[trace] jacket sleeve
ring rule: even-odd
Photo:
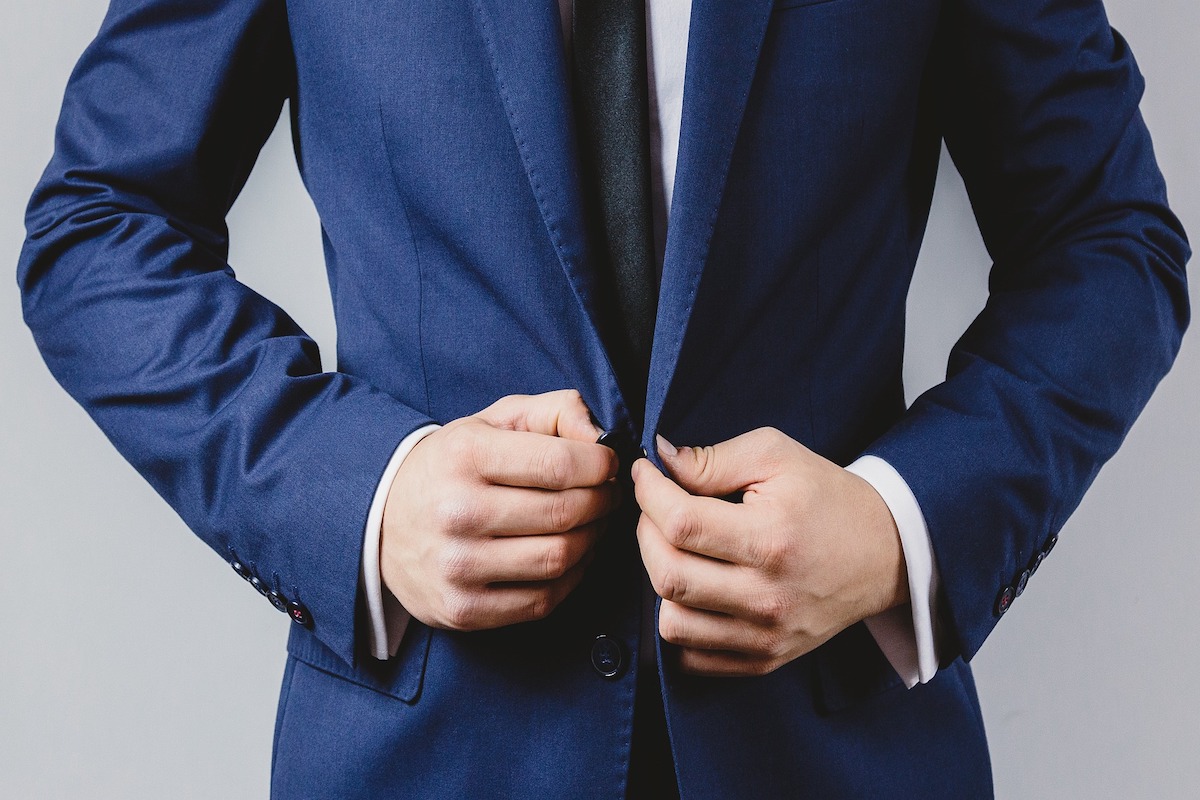
[[[126,457],[207,544],[254,575],[265,589],[304,604],[314,634],[349,663],[355,661],[359,566],[364,526],[376,484],[398,442],[429,419],[352,375],[322,372],[317,346],[282,310],[237,281],[229,264],[225,218],[295,83],[284,0],[114,0],[100,31],[77,65],[67,87],[52,159],[27,208],[28,237],[17,268],[25,318],[52,373]]]
[[[1177,353],[1189,316],[1185,270],[1189,249],[1180,224],[1168,209],[1165,189],[1138,106],[1144,84],[1124,39],[1110,28],[1100,0],[950,0],[945,5],[932,66],[944,139],[965,183],[992,262],[987,305],[952,349],[945,381],[922,395],[899,423],[868,449],[894,467],[910,485],[925,515],[941,576],[948,624],[956,639],[950,653],[970,659],[1056,541],[1057,533],[1103,464],[1116,450]]]

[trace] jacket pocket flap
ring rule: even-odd
[[[297,659],[319,670],[408,703],[416,702],[421,690],[433,630],[415,620],[410,621],[396,655],[384,662],[368,656],[359,657],[357,666],[352,667],[330,650],[308,631],[295,625],[288,640],[288,652]]]

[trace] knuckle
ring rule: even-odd
[[[564,532],[574,527],[574,511],[570,495],[560,491],[554,493],[550,499],[547,521],[552,532]]]
[[[480,417],[487,414],[487,412],[503,409],[510,401],[509,396],[505,395],[495,399],[494,401],[479,412],[474,416]]]
[[[530,396],[519,394],[511,394],[500,397],[488,407],[488,410],[496,412],[503,418],[507,418],[518,412],[530,400]]]
[[[542,589],[535,593],[531,599],[529,604],[528,613],[530,620],[540,620],[545,618],[554,610],[556,603],[550,589]]]
[[[779,537],[766,537],[757,544],[757,551],[758,560],[769,567],[786,561],[789,553],[789,548],[786,541]]]
[[[660,597],[666,600],[674,602],[680,601],[686,596],[686,580],[680,570],[675,566],[667,565],[659,572],[657,590]]]
[[[561,397],[564,404],[578,408],[587,408],[581,393],[578,389],[565,389],[560,392]]]
[[[556,540],[547,546],[543,559],[542,570],[543,576],[547,579],[559,578],[566,573],[571,566],[569,548],[566,542],[560,540]]]
[[[435,502],[433,512],[436,527],[444,532],[461,532],[470,531],[475,528],[479,516],[475,500],[469,494],[462,492],[446,492]]]
[[[716,471],[716,452],[714,447],[710,445],[706,445],[698,447],[693,450],[698,475],[700,480],[704,482],[708,482],[712,480]]]
[[[475,604],[470,595],[462,592],[455,592],[446,599],[444,614],[448,626],[455,630],[469,630],[474,627],[475,617]]]
[[[476,450],[476,440],[474,434],[474,425],[466,423],[450,428],[446,428],[443,444],[446,460],[453,466],[460,469],[470,466],[474,461]]]
[[[782,623],[785,612],[785,604],[778,594],[771,592],[763,594],[756,602],[754,608],[756,616],[768,626],[775,626]]]
[[[667,541],[678,549],[686,549],[694,534],[695,523],[693,515],[688,508],[681,504],[676,504],[667,513],[662,532]]]
[[[779,445],[786,437],[778,428],[771,426],[765,426],[758,429],[758,433],[764,445],[768,447],[774,447]]]
[[[777,632],[772,630],[767,630],[759,633],[755,638],[752,645],[751,654],[762,660],[770,660],[777,657],[780,653],[783,643],[781,635]]]
[[[666,641],[672,643],[681,643],[681,632],[679,622],[672,616],[661,615],[659,622],[659,633],[661,638]]]
[[[752,431],[754,449],[763,463],[770,464],[776,464],[789,438],[781,431],[775,427],[765,426]]]
[[[438,569],[442,577],[452,585],[461,585],[468,582],[472,573],[473,560],[469,549],[460,543],[453,543],[442,546],[437,558]]]
[[[544,485],[553,488],[565,487],[570,474],[570,465],[557,443],[552,442],[540,448],[535,457],[534,468]]]

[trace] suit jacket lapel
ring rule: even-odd
[[[664,402],[672,380],[706,260],[734,148],[771,11],[772,0],[693,0],[686,67],[679,150],[651,364],[643,446],[654,453],[653,435],[657,430]]]
[[[526,3],[509,0],[471,0],[497,81],[497,87],[507,111],[511,130],[533,193],[561,265],[582,312],[587,333],[594,338],[595,352],[605,352],[599,331],[596,297],[597,284],[587,246],[578,153],[562,36],[560,11],[557,0],[532,0]],[[593,410],[605,425],[619,424],[631,418],[621,397],[610,358],[600,368],[608,372],[602,384],[604,396],[590,399]]]
[[[584,259],[585,240],[583,235],[580,179],[557,0],[534,0],[520,4],[506,0],[472,0],[517,147],[547,229],[567,273],[574,283],[585,277],[576,272]]]
[[[652,440],[675,369],[710,244],[732,154],[771,9],[772,0],[693,0],[689,37],[679,151],[650,372],[643,444],[653,451]],[[596,279],[588,259],[578,159],[557,0],[516,3],[506,0],[472,0],[522,162],[560,263],[596,339],[600,340],[596,314]],[[616,387],[615,374],[608,362],[608,385]]]

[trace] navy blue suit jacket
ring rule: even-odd
[[[621,797],[630,741],[640,599],[631,520],[613,529],[584,584],[545,622],[463,635],[411,624],[396,659],[367,659],[358,577],[363,526],[375,486],[397,441],[419,426],[471,414],[502,395],[577,387],[602,424],[648,446],[658,431],[675,443],[711,444],[759,426],[774,426],[838,463],[875,452],[904,475],[924,511],[943,581],[947,661],[933,682],[906,692],[861,624],[767,677],[730,680],[691,678],[658,661],[684,797],[982,797],[991,791],[983,727],[967,662],[998,620],[1005,591],[1037,564],[1170,365],[1187,322],[1185,235],[1171,213],[1138,106],[1143,83],[1124,40],[1110,29],[1099,0],[695,0],[692,17],[680,146],[646,408],[629,413],[597,330],[595,268],[584,231],[573,124],[555,1],[117,0],[68,84],[54,156],[32,200],[19,272],[26,318],[53,373],[203,541],[309,611],[309,626],[293,625],[277,729],[273,787],[277,797]],[[336,371],[323,372],[317,346],[282,310],[237,281],[228,263],[225,216],[287,99],[302,178],[319,211],[339,334]],[[926,221],[943,138],[964,178],[993,262],[988,303],[952,351],[946,380],[906,410],[901,382],[905,300]],[[631,663],[614,681],[598,677],[588,659],[592,639],[602,632],[623,641]]]

